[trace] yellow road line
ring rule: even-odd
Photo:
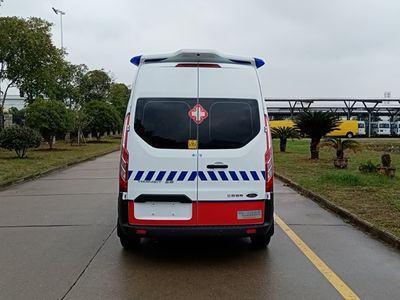
[[[275,221],[300,250],[312,263],[322,274],[335,289],[341,294],[344,299],[360,299],[350,288],[310,249],[305,242],[303,242],[297,234],[281,219],[278,215],[274,214]]]

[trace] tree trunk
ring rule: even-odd
[[[343,159],[344,157],[344,151],[342,150],[338,150],[337,149],[336,154],[337,159]]]
[[[52,135],[48,141],[49,147],[51,151],[53,148],[53,138],[54,138]]]
[[[4,117],[3,108],[0,108],[0,130],[3,129],[4,129]]]
[[[310,145],[311,159],[319,159],[319,153],[318,146],[320,142],[320,138],[312,138],[311,141]]]
[[[286,150],[287,139],[285,138],[281,138],[280,141],[280,152],[285,152]]]

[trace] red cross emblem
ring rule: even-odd
[[[208,113],[200,104],[196,104],[190,111],[189,109],[188,115],[196,124],[200,124],[201,123],[208,117]]]

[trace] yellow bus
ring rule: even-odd
[[[357,135],[358,135],[358,121],[356,120],[341,120],[339,124],[339,129],[333,131],[327,134],[327,136],[334,137],[344,137],[351,138]],[[289,120],[273,120],[269,121],[269,124],[271,128],[282,127],[294,127],[294,123],[293,120],[287,119]]]

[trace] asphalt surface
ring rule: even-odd
[[[144,240],[140,252],[127,252],[122,249],[116,236],[116,204],[118,153],[114,153],[0,192],[0,299],[226,299],[342,299],[340,295],[330,282],[295,245],[280,227],[276,225],[275,234],[267,250],[254,250],[247,239],[226,240],[222,239]],[[276,213],[361,299],[400,299],[400,253],[363,233],[282,184],[276,180]]]

